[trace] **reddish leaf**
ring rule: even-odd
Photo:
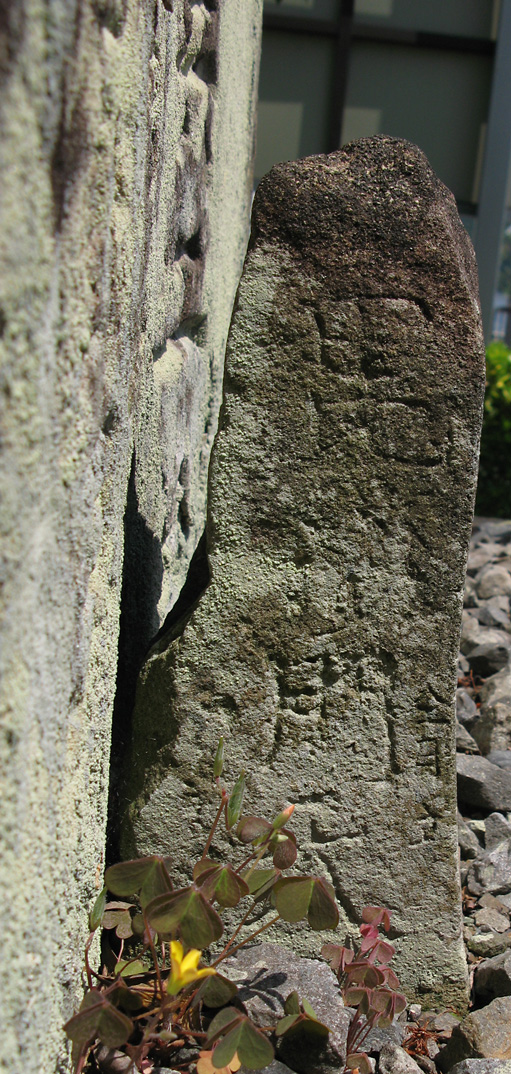
[[[130,904],[112,902],[107,904],[106,908],[101,921],[102,927],[108,930],[115,929],[116,935],[122,939],[126,939],[132,936],[133,932],[131,910],[132,908]]]
[[[380,963],[386,963],[391,960],[395,953],[395,947],[386,941],[379,940],[374,950],[374,956]]]
[[[339,917],[332,890],[323,879],[309,876],[281,877],[277,882],[274,889],[276,908],[283,919],[290,922],[295,922],[307,917],[309,923],[314,930],[321,930],[327,928],[335,928],[338,923]]]
[[[105,877],[105,882],[110,891],[118,895],[124,896],[138,893],[143,907],[152,899],[173,889],[164,859],[156,854],[143,858],[119,863],[106,870]]]
[[[239,1011],[232,1007],[228,1007],[219,1011],[212,1020],[209,1026],[207,1038],[207,1042],[208,1046],[215,1043],[226,1031],[234,1026],[241,1016]]]
[[[400,983],[394,971],[387,966],[385,966],[380,969],[384,975],[385,983],[389,988],[394,990],[399,988]]]
[[[362,924],[360,927],[360,931],[362,938],[360,948],[361,951],[366,951],[371,949],[374,944],[380,940],[378,928],[376,926],[369,924]]]
[[[195,998],[204,1002],[207,1007],[214,1008],[223,1007],[232,1000],[237,993],[237,986],[227,978],[218,973],[213,976],[207,977],[202,983]]]
[[[223,927],[220,917],[204,897],[201,891],[193,887],[189,887],[156,897],[146,906],[146,914],[150,923],[162,938],[173,938],[179,930],[188,948],[206,949],[211,943],[222,935]]]
[[[210,859],[206,858],[201,858],[195,865],[193,869],[193,880],[197,883],[204,881],[209,874],[216,871],[218,867],[218,863],[214,862]]]
[[[287,1015],[300,1013],[300,1002],[298,994],[296,990],[293,990],[288,996],[285,1001],[284,1005],[284,1009]]]
[[[398,1015],[403,1012],[406,1008],[407,1004],[407,999],[403,994],[399,993],[394,993],[395,998],[394,1001],[394,1015]]]
[[[330,965],[334,973],[338,974],[340,970],[342,958],[342,954],[345,949],[340,945],[328,943],[321,948],[321,955]]]
[[[329,962],[334,973],[340,976],[354,959],[354,953],[350,948],[335,944],[327,944],[322,947],[321,952],[322,957]]]
[[[276,1036],[293,1035],[299,1032],[303,1032],[310,1036],[327,1038],[329,1033],[328,1027],[318,1019],[314,1010],[308,1001],[304,998],[301,1004],[297,993],[293,992],[288,997],[285,1004],[286,1016],[278,1020],[275,1030]]]
[[[259,1070],[269,1065],[274,1057],[273,1047],[266,1036],[259,1030],[255,1026],[247,1016],[241,1015],[236,1024],[224,1035],[222,1040],[215,1046],[212,1058],[213,1066],[220,1068],[227,1066],[236,1052],[243,1065],[248,1069]]]
[[[290,868],[295,863],[297,856],[296,839],[292,833],[287,834],[287,838],[283,841],[279,841],[273,853],[273,863],[276,868],[283,870]]]
[[[251,895],[257,900],[266,896],[273,888],[280,875],[280,871],[273,868],[257,869],[250,873],[245,874],[247,884]]]
[[[80,1011],[65,1024],[64,1029],[68,1037],[77,1045],[83,1045],[98,1038],[109,1047],[114,1048],[126,1043],[133,1032],[134,1026],[132,1020],[115,1008],[98,989],[92,989],[85,996],[80,1007]]]
[[[193,876],[195,881],[199,883],[203,896],[210,901],[216,899],[221,906],[232,907],[237,906],[241,898],[249,894],[249,888],[246,882],[236,874],[230,865],[224,866],[204,858],[194,867]]]
[[[339,913],[335,902],[335,898],[333,888],[324,879],[320,878],[315,880],[308,915],[308,922],[313,930],[335,929],[339,922]]]
[[[248,844],[259,838],[268,834],[272,830],[272,826],[265,819],[250,815],[242,818],[239,822],[237,828],[237,834],[242,843]]]
[[[347,974],[349,986],[359,984],[369,988],[376,988],[385,983],[385,975],[379,968],[369,963],[358,961],[347,968]]]
[[[366,923],[362,922],[360,926],[360,932],[362,936],[372,937],[374,941],[379,938],[379,931],[378,926],[373,923]]]
[[[356,1007],[361,1014],[367,1015],[370,1009],[372,996],[371,990],[367,989],[362,986],[350,987],[345,990],[343,994],[343,998],[346,1005]]]
[[[382,1017],[390,1023],[392,1022],[396,1014],[400,1013],[406,1008],[406,1000],[404,996],[399,993],[390,990],[380,989],[373,993],[371,1005],[374,1010],[380,1012]],[[384,1023],[380,1019],[378,1023],[380,1025]]]
[[[377,926],[382,925],[385,931],[389,932],[390,926],[390,911],[384,907],[372,906],[366,906],[362,912],[362,920],[367,923],[373,924]]]

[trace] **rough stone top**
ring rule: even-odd
[[[477,270],[470,242],[458,215],[454,197],[433,172],[423,152],[410,142],[378,135],[352,143],[335,153],[310,157],[299,161],[276,165],[260,183],[254,202],[251,246],[269,243],[289,248],[300,261],[302,272],[305,263],[334,297],[406,298],[415,301],[430,320],[442,312],[443,303],[466,302],[467,296],[477,294]],[[460,288],[460,277],[466,284]]]

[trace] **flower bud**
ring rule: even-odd
[[[284,810],[273,820],[272,824],[272,828],[275,830],[283,827],[290,818],[295,808],[294,803]]]

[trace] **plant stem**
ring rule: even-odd
[[[374,1020],[365,1021],[364,1023],[361,1022],[358,1010],[351,1024],[348,1036],[348,1053],[359,1050],[361,1046],[365,1041],[374,1025]]]
[[[253,870],[264,855],[269,847],[270,837],[265,837],[264,841],[260,846],[257,851],[255,850],[247,857],[235,871],[238,875],[243,870],[255,856],[256,859],[248,874],[249,876]]]
[[[224,793],[222,790],[222,800],[214,820],[209,834],[202,854],[201,860],[205,859],[213,838],[214,834],[222,813],[225,807],[225,800]]]
[[[256,904],[252,902],[252,904],[242,918],[239,923],[228,942],[222,950],[221,954],[222,958],[232,945],[236,937],[239,933],[242,927],[246,922],[248,918],[253,911]],[[213,963],[214,966],[217,963]]]
[[[74,1069],[74,1074],[82,1074],[83,1069],[89,1053],[92,1046],[90,1041],[87,1041],[82,1047],[80,1051],[77,1063]]]
[[[144,1029],[142,1039],[139,1045],[133,1049],[132,1058],[138,1070],[140,1069],[139,1063],[147,1056],[150,1046],[150,1037],[153,1031],[157,1026],[165,1011],[165,1002],[162,998],[162,1003],[158,1010],[153,1013],[151,1020]]]
[[[157,954],[151,933],[151,929],[147,918],[145,909],[143,909],[144,922],[148,939],[148,946],[150,948],[159,988],[161,999],[165,999],[163,986]]]
[[[241,870],[245,868],[255,856],[255,852],[252,852],[239,866],[235,871],[235,872],[238,876],[241,872]]]
[[[96,932],[91,932],[87,941],[84,954],[85,967],[87,978],[88,985],[89,989],[93,988],[92,976],[92,972],[90,967],[88,955],[95,933]]]
[[[261,860],[264,856],[268,848],[267,844],[263,844],[257,853],[254,861],[244,878],[246,883],[253,872]]]
[[[232,954],[248,943],[252,941],[255,937],[275,923],[280,919],[280,914],[277,914],[276,916],[234,947],[230,952]],[[233,936],[219,957],[214,961],[212,965],[215,966],[225,958],[229,952],[229,948],[235,936]]]
[[[180,1006],[178,1013],[180,1026],[188,1010],[196,996],[199,988],[195,988],[189,996],[185,997]]]
[[[141,1021],[144,1019],[148,1019],[154,1016],[156,1020],[153,1025],[156,1025],[162,1015],[162,1006],[160,1003],[157,1008],[149,1011],[144,1011],[137,1015],[130,1015],[133,1022]],[[151,1032],[153,1027],[151,1025]]]

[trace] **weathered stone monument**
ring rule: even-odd
[[[224,734],[232,770],[247,769],[249,810],[271,810],[293,801],[303,864],[332,880],[347,925],[357,921],[364,903],[386,904],[393,912],[398,971],[408,995],[458,1004],[466,999],[466,970],[462,945],[455,806],[454,693],[463,583],[475,488],[484,378],[484,361],[474,256],[450,193],[433,174],[422,152],[408,143],[380,137],[349,145],[342,152],[277,166],[260,185],[254,203],[252,236],[231,324],[221,421],[210,470],[208,537],[211,583],[179,636],[179,623],[162,636],[146,663],[139,685],[129,783],[132,796],[130,850],[172,852],[176,865],[186,869],[201,843],[199,807],[211,786],[211,761],[219,736]],[[319,937],[303,930],[293,941],[301,952],[318,953]]]

